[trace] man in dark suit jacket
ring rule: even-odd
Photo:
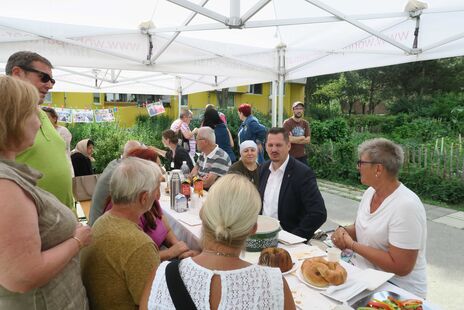
[[[267,134],[266,150],[271,160],[263,164],[260,171],[260,184],[259,189],[263,202],[262,214],[276,218],[280,221],[281,227],[285,230],[296,235],[309,239],[313,236],[314,232],[326,221],[327,213],[323,199],[317,185],[316,177],[311,169],[307,166],[289,156],[289,151],[291,146],[288,133],[282,128],[271,128]]]

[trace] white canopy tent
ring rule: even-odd
[[[273,81],[273,125],[282,123],[284,81],[337,72],[416,61],[464,55],[464,5],[461,0],[430,0],[425,10],[405,9],[406,0],[329,0],[324,2],[316,0],[199,0],[198,4],[185,0],[160,0],[106,1],[74,0],[62,1],[44,0],[40,2],[21,0],[2,4],[0,15],[0,63],[4,64],[10,55],[19,50],[33,50],[50,59],[56,68],[54,74],[57,80],[54,90],[71,91],[173,94],[179,95],[220,88]],[[279,99],[279,118],[276,117],[277,95]]]

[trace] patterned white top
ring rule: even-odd
[[[218,310],[265,309],[283,309],[284,305],[284,297],[282,276],[280,269],[253,265],[241,269],[226,271],[215,271],[207,269],[195,263],[190,257],[181,261],[179,268],[181,276],[188,291],[197,309],[210,309],[210,288],[213,275],[219,275],[221,279],[221,299]],[[150,294],[148,305],[148,309],[175,309],[166,283],[165,272],[166,265],[170,262],[164,262],[158,267]]]

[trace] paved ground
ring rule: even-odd
[[[432,303],[444,309],[457,310],[464,309],[464,232],[464,212],[457,212],[452,210],[434,206],[426,205],[428,238],[427,239],[427,261],[428,283],[428,300]],[[328,216],[329,220],[342,225],[352,224],[355,218],[361,193],[359,190],[325,181],[319,181],[320,188],[324,198],[328,212]],[[332,228],[333,224],[326,224],[323,228]]]

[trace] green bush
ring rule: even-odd
[[[351,131],[348,126],[348,122],[343,118],[339,117],[329,120],[323,121],[315,120],[310,123],[311,127],[311,140],[313,144],[322,144],[329,141],[337,142],[340,141],[344,141],[349,138]]]
[[[68,127],[73,136],[71,146],[74,147],[78,141],[88,138],[94,141],[95,144],[94,157],[96,161],[93,163],[96,173],[101,173],[110,161],[121,156],[123,145],[129,140],[137,140],[147,145],[162,147],[161,136],[162,131],[170,127],[171,121],[168,117],[164,116],[151,117],[145,116],[138,116],[136,125],[131,128],[125,128],[121,127],[116,123],[93,123],[85,124],[75,123]]]
[[[307,151],[310,165],[316,174],[318,178],[324,178],[336,181],[342,180],[343,182],[353,184],[358,184],[359,182],[358,172],[356,166],[357,157],[356,146],[350,141],[332,142],[330,141],[321,145],[311,144],[307,147]]]
[[[452,204],[456,204],[464,202],[464,182],[458,178],[445,178],[421,169],[407,172],[403,171],[400,176],[400,179],[405,185],[416,193],[420,197]]]
[[[432,119],[419,118],[411,121],[395,128],[393,130],[391,133],[391,138],[396,141],[400,142],[404,140],[412,139],[420,143],[427,143],[435,140],[435,139],[450,135],[451,135],[450,129],[447,123]]]

